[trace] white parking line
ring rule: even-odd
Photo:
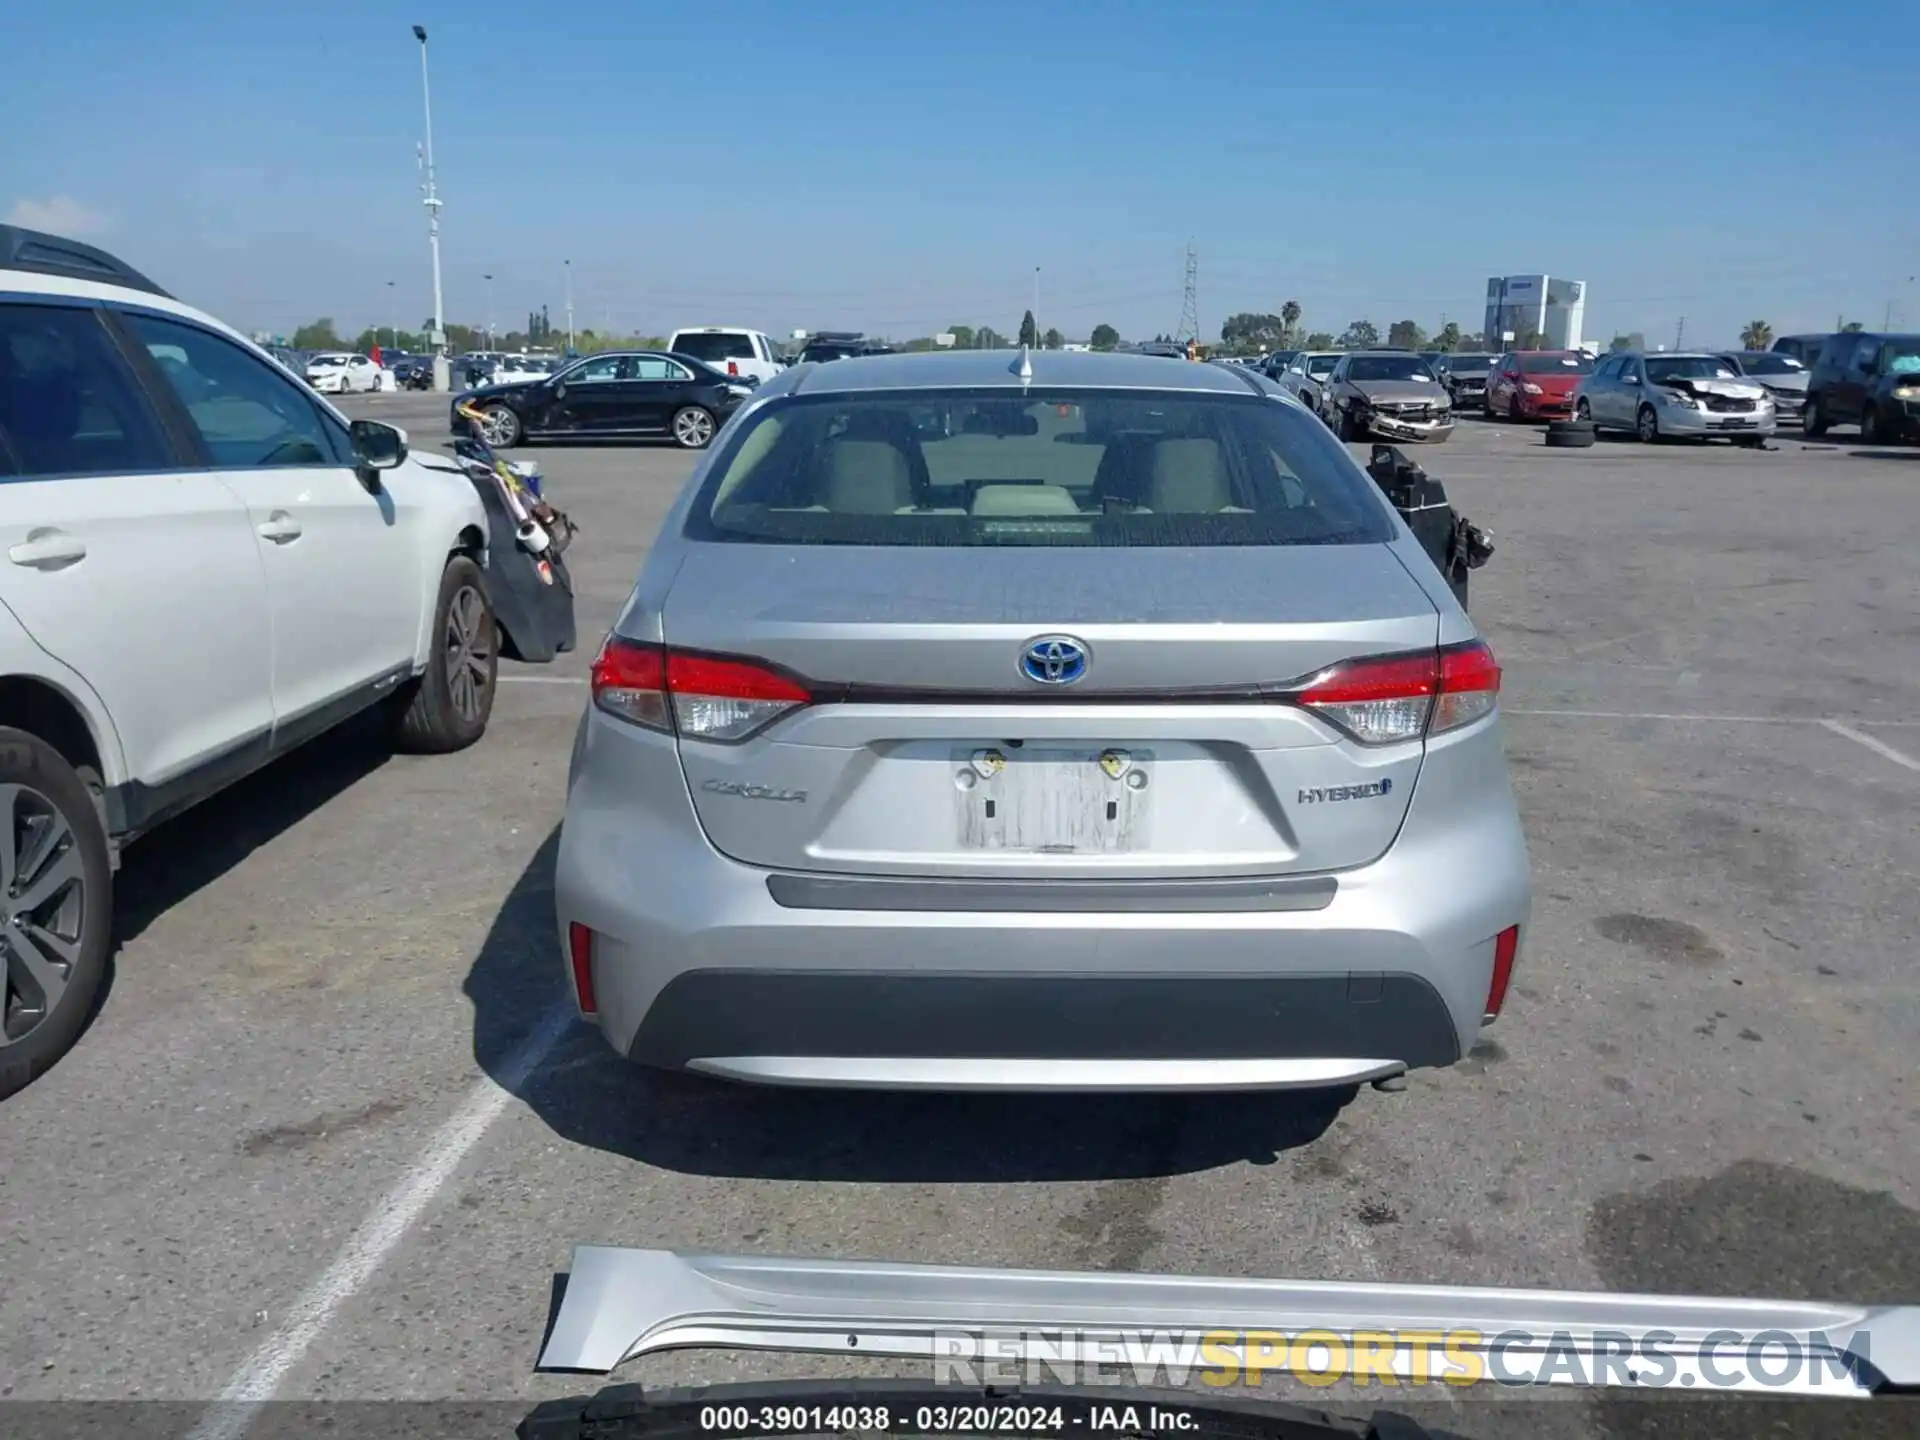
[[[1911,771],[1920,772],[1920,761],[1876,738],[1834,719],[1825,719],[1820,722],[1825,729],[1852,741]]]
[[[189,1440],[241,1440],[255,1418],[258,1405],[271,1399],[283,1378],[300,1361],[337,1311],[363,1288],[443,1188],[462,1161],[571,1027],[574,1015],[565,1007],[550,1014],[502,1066],[497,1077],[479,1080],[459,1108],[426,1143],[413,1167],[356,1229],[328,1267],[293,1303],[279,1327],[239,1368],[189,1436]]]
[[[1522,716],[1559,718],[1630,720],[1655,720],[1685,722],[1739,724],[1803,724],[1822,723],[1809,718],[1662,712],[1629,712],[1564,709],[1503,707],[1503,713]]]

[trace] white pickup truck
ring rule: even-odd
[[[750,378],[756,383],[770,380],[784,368],[769,337],[764,333],[740,327],[693,327],[678,330],[670,337],[667,348],[671,351],[701,361],[729,376]]]

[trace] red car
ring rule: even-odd
[[[1582,378],[1595,370],[1592,359],[1579,351],[1512,351],[1501,356],[1491,369],[1485,395],[1485,413],[1489,418],[1500,416],[1517,422],[1572,418],[1573,392]]]

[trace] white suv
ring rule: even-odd
[[[772,341],[762,332],[738,327],[699,327],[677,330],[669,340],[667,350],[698,360],[731,377],[746,377],[756,384],[770,380],[784,368]]]
[[[125,842],[361,710],[384,705],[405,748],[443,753],[474,743],[488,724],[496,684],[497,634],[485,577],[487,517],[471,481],[450,461],[409,456],[404,433],[375,421],[349,421],[235,331],[178,302],[101,250],[0,225],[0,616],[0,1097],[30,1082],[74,1043],[102,983],[110,946],[112,875]]]

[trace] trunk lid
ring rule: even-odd
[[[1398,834],[1424,749],[1420,742],[1364,748],[1293,706],[1259,700],[1258,688],[1306,676],[1343,659],[1435,646],[1438,611],[1386,545],[1172,548],[876,548],[692,544],[661,611],[667,646],[749,657],[806,678],[817,700],[737,746],[683,739],[679,748],[696,811],[712,844],[736,860],[774,868],[876,874],[1159,878],[1340,869],[1375,860]],[[1059,634],[1085,645],[1085,675],[1072,685],[1042,685],[1022,675],[1021,655],[1032,641]]]

